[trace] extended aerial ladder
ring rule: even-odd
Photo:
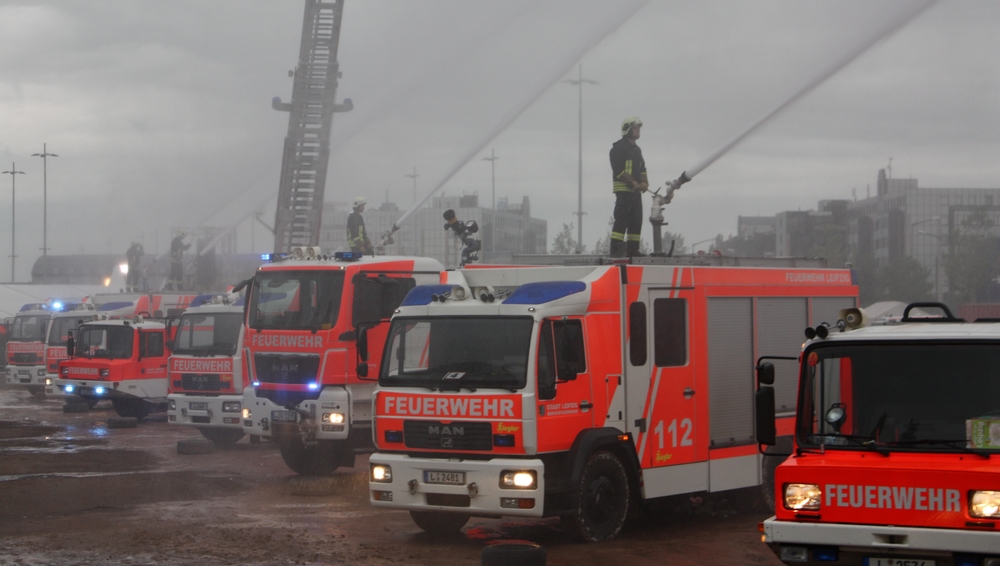
[[[306,0],[298,66],[290,73],[294,78],[292,95],[290,103],[283,103],[279,97],[272,98],[272,107],[276,110],[290,112],[288,131],[285,139],[275,223],[275,251],[287,251],[293,246],[313,246],[318,244],[329,154],[330,136],[333,113],[350,111],[353,107],[349,98],[339,105],[334,100],[340,74],[337,56],[344,1],[324,2],[317,0]]]

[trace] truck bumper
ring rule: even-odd
[[[20,366],[8,365],[6,368],[6,382],[9,387],[14,388],[26,388],[30,386],[37,386],[44,387],[47,378],[51,377],[47,372],[45,365],[29,366]]]
[[[222,395],[210,397],[181,394],[169,394],[168,398],[167,423],[210,428],[226,428],[239,430],[243,428],[241,415],[242,409],[242,395],[238,394]]]
[[[77,395],[85,398],[96,399],[127,398],[139,398],[154,403],[161,403],[166,402],[166,380],[157,379],[112,381],[60,379],[55,379],[54,384],[56,390],[65,394]]]
[[[995,532],[953,529],[866,525],[810,523],[780,521],[773,517],[764,521],[764,540],[786,564],[830,564],[829,560],[817,560],[815,555],[816,549],[836,549],[838,555],[837,564],[850,565],[865,563],[865,558],[893,558],[928,559],[940,561],[945,558],[949,564],[955,555],[979,555],[982,560],[995,557],[1000,564],[1000,546]],[[793,556],[806,558],[788,560]]]
[[[299,437],[308,442],[319,440],[347,440],[352,427],[370,428],[370,421],[359,423],[352,423],[351,405],[348,392],[343,387],[327,387],[323,389],[316,400],[303,400],[293,411],[264,397],[257,397],[255,389],[251,387],[245,390],[242,398],[244,415],[249,411],[249,416],[243,416],[242,425],[245,433],[269,438],[286,437]]]
[[[544,512],[544,464],[538,459],[495,458],[488,460],[470,460],[415,458],[399,454],[375,453],[370,456],[370,466],[389,466],[391,470],[391,482],[375,482],[369,472],[369,494],[372,505],[378,507],[425,511],[444,511],[494,517],[505,516],[542,517]],[[536,485],[529,489],[504,489],[500,487],[501,474],[506,471],[529,471],[535,473]],[[456,473],[461,482],[453,484],[428,483],[429,477],[425,472],[442,472],[447,475]]]

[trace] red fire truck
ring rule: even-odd
[[[283,459],[292,470],[302,475],[327,475],[342,465],[353,465],[355,449],[371,447],[371,395],[375,384],[359,380],[355,363],[357,334],[360,327],[368,341],[367,350],[380,353],[390,315],[414,285],[441,282],[442,265],[434,259],[384,256],[373,257],[341,251],[331,256],[322,254],[318,248],[294,248],[293,254],[269,257],[270,262],[261,266],[248,286],[245,346],[247,365],[252,383],[243,394],[243,425],[245,433],[272,438],[279,443]],[[376,376],[377,362],[370,371]]]
[[[44,398],[46,374],[45,357],[45,341],[48,325],[53,313],[59,309],[48,303],[30,303],[23,306],[14,318],[10,327],[6,350],[7,356],[6,381],[9,387],[25,388],[36,397]]]
[[[370,457],[370,500],[377,507],[407,509],[419,527],[429,531],[456,531],[472,516],[568,517],[583,540],[598,541],[615,538],[636,501],[675,494],[725,490],[761,485],[762,461],[754,435],[754,360],[758,352],[798,352],[802,336],[788,330],[809,321],[821,321],[856,303],[857,289],[848,270],[791,267],[792,261],[743,260],[743,267],[722,266],[729,258],[642,258],[631,264],[518,268],[478,267],[448,272],[448,284],[414,288],[393,317],[381,363],[375,399],[375,439],[378,451]],[[794,379],[779,384],[783,411],[791,415],[795,405]],[[791,428],[787,416],[780,426]]]
[[[776,514],[762,524],[763,540],[787,564],[834,564],[880,566],[1000,566],[1000,399],[1000,324],[994,322],[966,322],[953,316],[943,303],[920,303],[908,305],[899,323],[866,327],[861,310],[847,311],[824,326],[807,328],[798,371],[799,398],[792,455],[775,470]],[[758,434],[762,444],[775,444],[775,432],[769,429],[774,369],[786,361],[760,361],[758,372]],[[939,308],[944,316],[914,316],[917,308],[933,314]]]
[[[66,345],[69,337],[76,332],[81,324],[100,318],[96,306],[89,302],[66,304],[61,311],[52,313],[45,342],[44,353],[46,373],[44,380],[46,395],[55,395],[60,393],[55,384],[59,374],[58,362],[68,358]],[[92,407],[96,404],[97,400],[91,400],[87,403]]]
[[[204,437],[219,445],[227,445],[237,442],[244,434],[241,418],[243,390],[248,384],[244,367],[243,336],[243,299],[235,295],[208,295],[198,297],[180,318],[168,365],[168,423],[196,426]]]

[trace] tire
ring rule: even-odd
[[[177,441],[177,453],[180,454],[189,455],[208,454],[213,452],[215,448],[215,443],[210,440],[199,438],[192,439],[186,439]]]
[[[84,413],[89,411],[88,403],[84,403],[68,403],[64,404],[62,409],[64,413]]]
[[[325,476],[330,474],[339,467],[350,449],[344,441],[318,441],[315,445],[305,446],[297,441],[285,441],[280,443],[280,450],[283,460],[290,469],[299,475],[312,476]]]
[[[149,414],[152,408],[151,404],[142,399],[134,398],[128,398],[116,397],[111,399],[114,410],[121,417],[133,417],[139,421]]]
[[[547,562],[546,550],[538,544],[526,541],[499,541],[483,548],[481,552],[481,566],[545,566]]]
[[[576,487],[578,499],[577,508],[572,524],[576,534],[582,540],[588,542],[600,542],[613,539],[620,533],[630,509],[631,499],[629,480],[625,467],[617,457],[610,452],[598,451],[591,455],[583,469],[579,483]]]
[[[45,400],[47,397],[44,386],[34,385],[29,385],[27,388],[28,392],[37,400]]]
[[[138,419],[134,417],[109,417],[108,420],[107,425],[109,429],[128,428],[136,428],[138,424]]]
[[[212,442],[218,448],[229,447],[236,443],[244,436],[244,432],[239,429],[224,429],[203,427],[199,429],[204,438]]]
[[[411,510],[410,515],[416,525],[427,533],[437,536],[452,536],[458,534],[468,521],[470,517],[466,514],[436,511],[415,511]]]

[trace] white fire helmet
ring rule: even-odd
[[[366,204],[366,200],[363,196],[359,196],[353,200],[353,208],[357,208],[361,206]]]
[[[636,126],[642,126],[642,122],[641,119],[635,116],[630,116],[625,119],[622,124],[621,131],[622,136],[627,135],[632,128]]]

